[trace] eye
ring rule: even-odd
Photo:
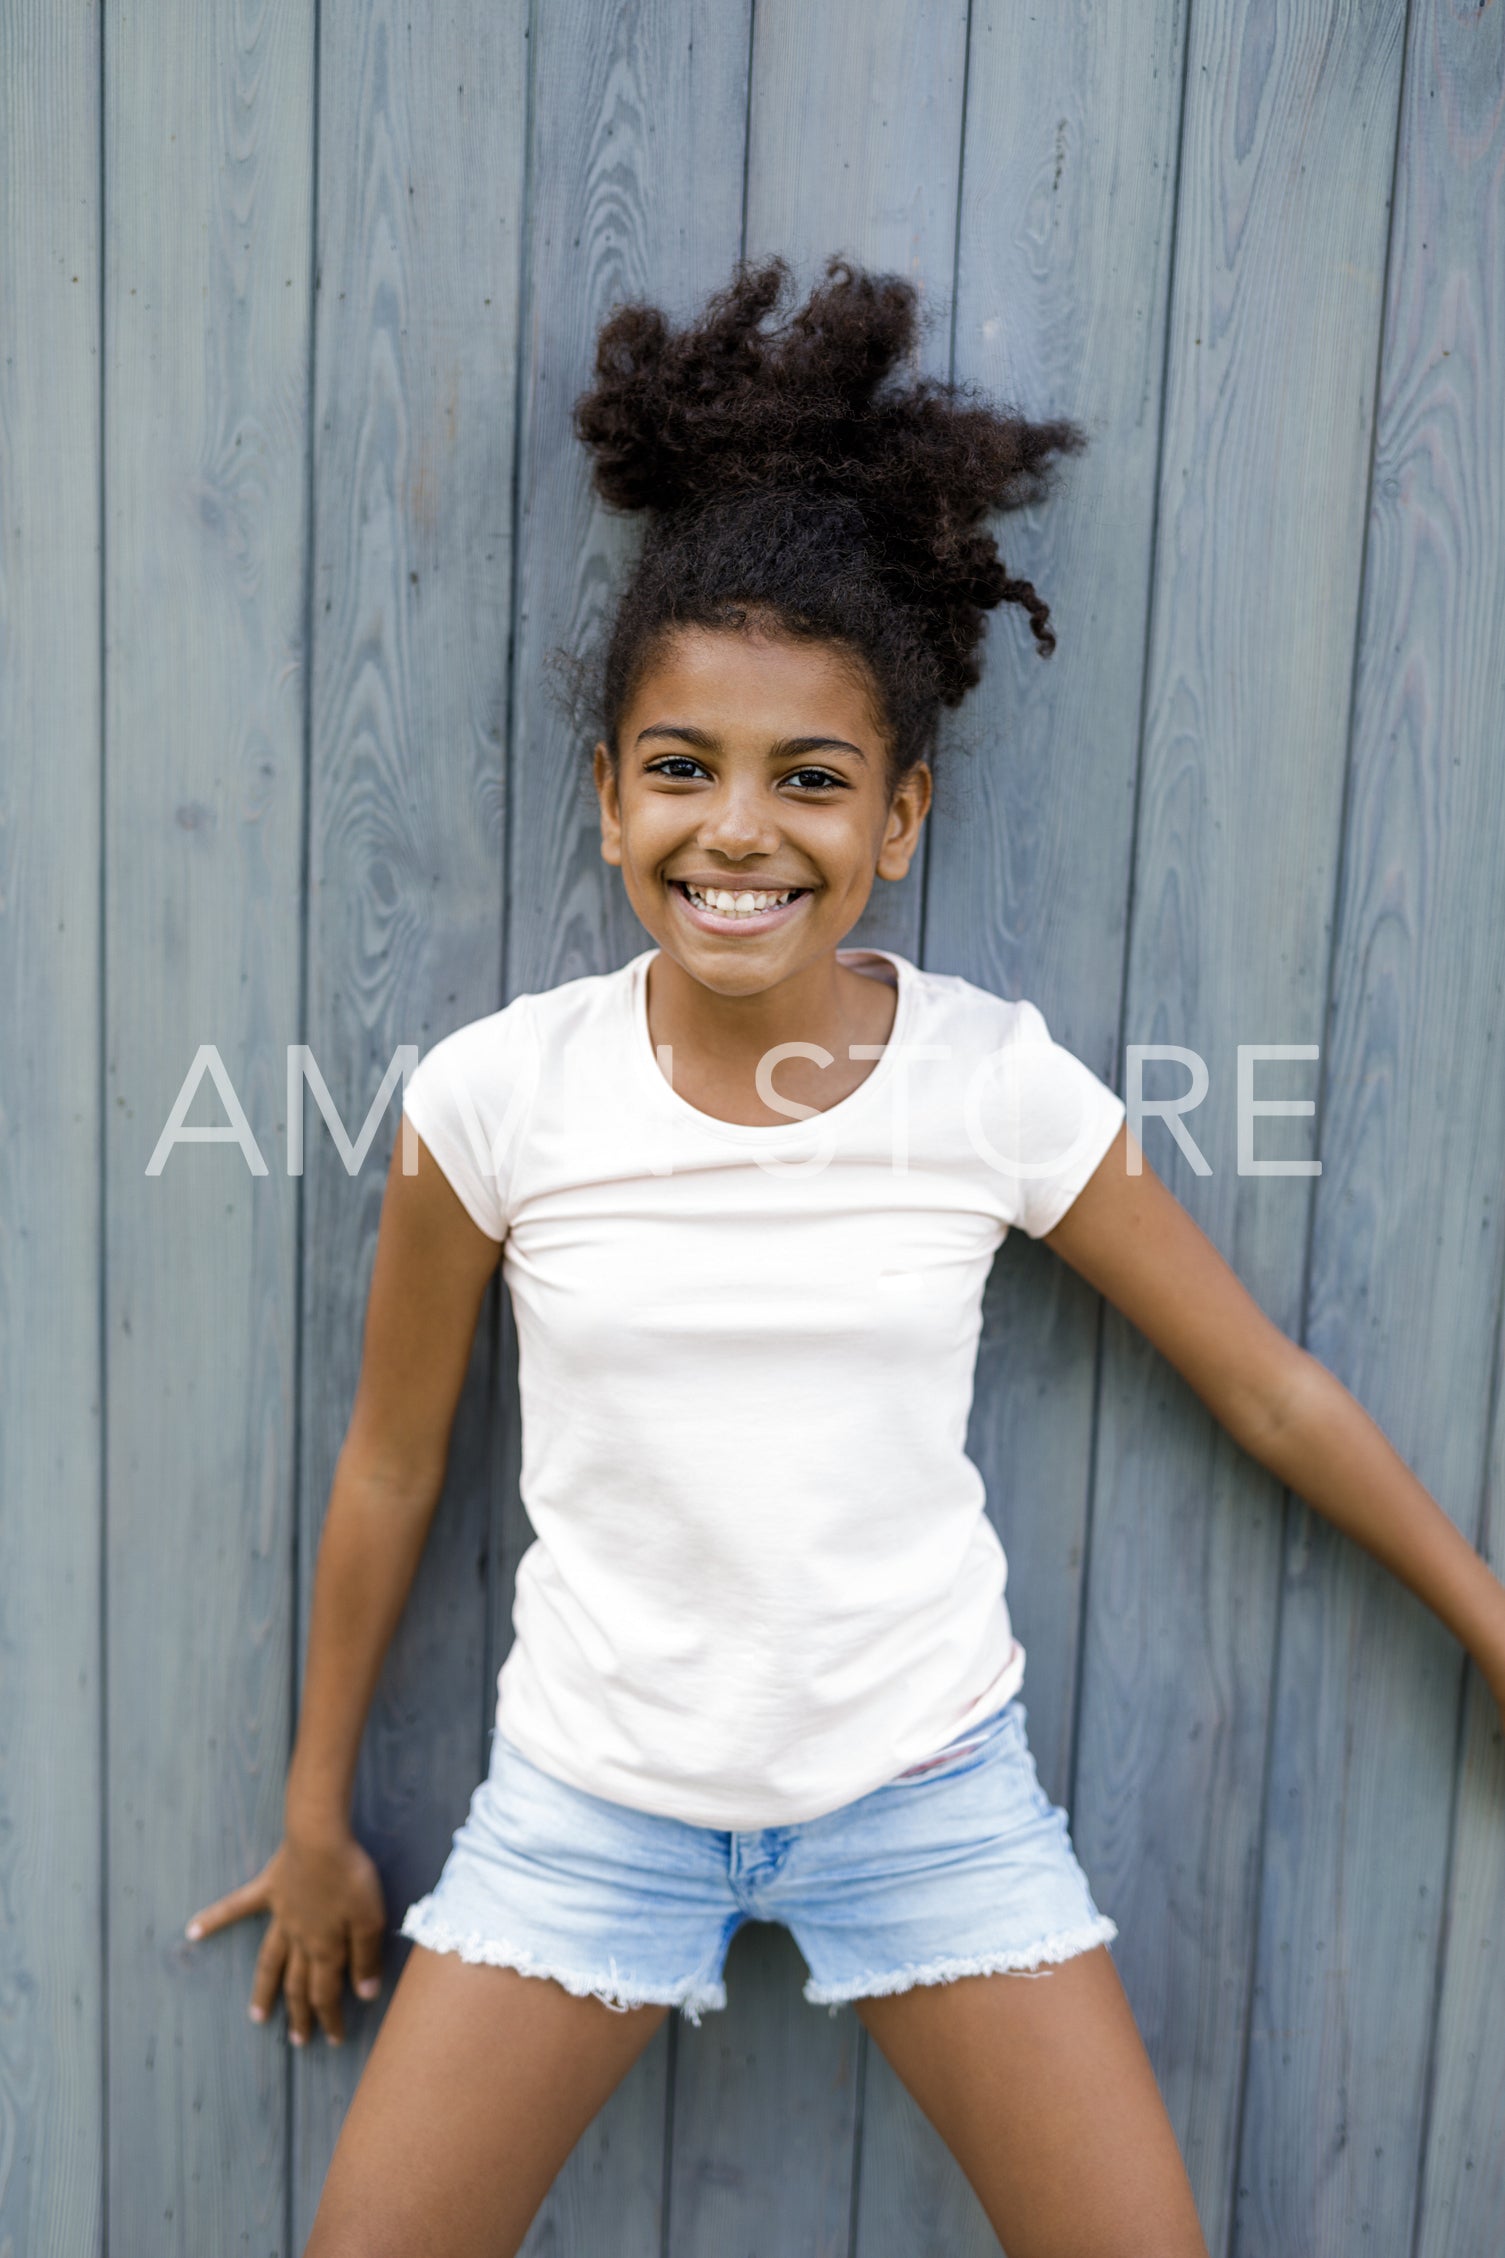
[[[645,773],[662,775],[677,780],[690,780],[708,773],[702,764],[689,754],[679,753],[662,757],[647,764]]]
[[[826,769],[807,766],[789,774],[783,781],[808,789],[846,788],[846,779]]]

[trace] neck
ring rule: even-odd
[[[661,949],[649,966],[647,1003],[650,1027],[655,1043],[712,1054],[729,1067],[753,1070],[761,1057],[775,1045],[793,1041],[816,1044],[841,1056],[850,1040],[863,1040],[876,1011],[883,1016],[882,994],[887,982],[842,966],[833,950],[774,985],[745,995],[726,995],[705,987]]]

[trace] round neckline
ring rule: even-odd
[[[777,1123],[747,1124],[729,1121],[702,1111],[680,1095],[658,1066],[647,1013],[647,975],[650,964],[662,952],[655,948],[642,953],[630,962],[632,1048],[640,1073],[647,1073],[671,1110],[705,1130],[743,1144],[791,1143],[820,1133],[822,1124],[852,1112],[888,1077],[898,1048],[907,1031],[913,1000],[914,968],[897,953],[873,946],[836,951],[838,962],[849,963],[855,958],[877,958],[892,966],[897,997],[894,1020],[882,1052],[863,1081],[835,1104],[804,1119]]]

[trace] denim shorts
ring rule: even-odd
[[[476,1790],[434,1890],[408,1908],[400,1933],[432,1949],[542,1977],[620,2009],[652,2003],[677,2007],[690,2022],[727,2003],[722,1967],[731,1937],[750,1920],[787,1926],[808,1965],[805,1999],[830,2006],[969,1975],[1041,1970],[1114,1938],[1117,1926],[1098,1912],[1070,1843],[1066,1814],[1044,1794],[1026,1741],[1024,1705],[1017,1698],[935,1756],[851,1803],[810,1821],[746,1831],[718,1831],[597,1798],[544,1772],[495,1731],[487,1777]]]

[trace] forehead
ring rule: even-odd
[[[623,742],[656,720],[702,726],[725,740],[777,739],[825,734],[877,746],[882,736],[861,662],[840,646],[757,631],[680,628],[665,637],[637,682],[624,717]]]

